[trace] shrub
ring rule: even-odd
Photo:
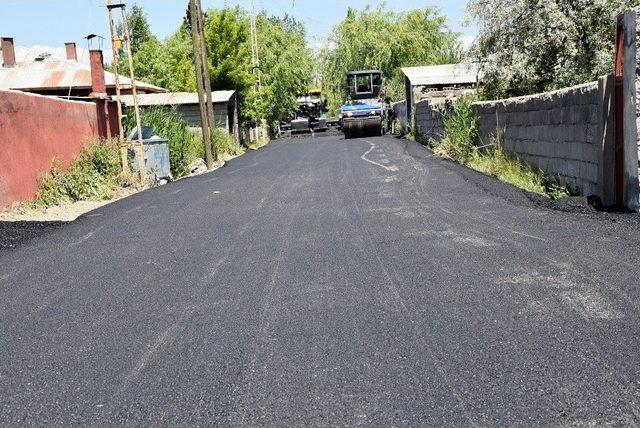
[[[436,154],[468,166],[473,169],[530,192],[544,195],[552,199],[569,196],[571,192],[557,180],[546,177],[542,171],[529,164],[509,155],[503,150],[500,133],[493,137],[489,145],[482,148],[478,147],[479,137],[478,131],[479,119],[473,109],[471,100],[462,98],[444,118],[445,135],[442,140],[430,142]]]
[[[62,202],[73,202],[83,200],[100,200],[112,197],[114,188],[121,180],[118,144],[110,143],[88,142],[81,152],[66,171],[63,171],[58,160],[54,159],[50,172],[42,177],[42,185],[37,194],[35,204],[36,206],[45,207],[56,205]]]
[[[228,133],[226,129],[220,127],[213,129],[211,136],[213,146],[216,148],[219,155],[230,155],[234,156],[242,153],[242,149],[240,145],[236,143],[232,135]]]
[[[464,98],[455,104],[452,110],[444,116],[444,120],[445,136],[441,143],[437,145],[436,152],[440,155],[462,163],[468,162],[474,154],[477,149],[479,118],[473,109],[471,100]]]

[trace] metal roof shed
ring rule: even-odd
[[[412,108],[415,102],[415,87],[421,87],[425,90],[440,91],[451,89],[468,89],[477,86],[482,80],[482,75],[479,64],[475,63],[458,63],[456,64],[449,64],[428,66],[410,67],[401,68],[405,78],[407,106],[407,111],[408,117],[411,117]]]
[[[167,93],[143,94],[138,95],[138,103],[140,107],[145,108],[157,106],[175,107],[184,120],[188,122],[191,127],[197,128],[201,128],[201,122],[198,97],[198,94],[194,92],[169,92]],[[237,100],[236,91],[232,90],[212,91],[212,100],[214,107],[216,126],[224,128],[237,139],[239,138]],[[130,94],[122,97],[122,101],[128,106],[133,106],[133,98]]]

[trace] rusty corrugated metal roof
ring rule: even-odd
[[[175,105],[198,104],[199,102],[197,93],[193,92],[175,92],[171,93],[138,94],[138,104],[141,106],[170,106]],[[232,90],[224,90],[222,91],[212,91],[212,103],[228,103],[236,92]],[[122,96],[122,101],[126,104],[132,106],[133,104],[133,96],[129,95]]]
[[[82,63],[51,57],[45,59],[18,63],[14,68],[0,68],[0,89],[10,89],[27,91],[34,90],[69,89],[91,89],[91,71],[89,66]],[[166,92],[166,89],[137,80],[137,86],[139,90],[149,92]],[[115,74],[105,71],[105,81],[108,88],[115,88]],[[123,89],[131,88],[131,79],[121,76],[120,81]]]

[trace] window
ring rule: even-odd
[[[356,84],[356,94],[368,93],[372,93],[372,79],[371,75],[357,75],[355,80]]]

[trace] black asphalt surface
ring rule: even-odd
[[[218,171],[153,189],[105,207],[0,253],[0,426],[54,426],[93,425],[242,426],[515,426],[637,425],[640,421],[640,263],[640,225],[635,215],[561,211],[494,180],[439,159],[421,146],[389,137],[349,140],[331,137],[284,139],[234,160]]]

